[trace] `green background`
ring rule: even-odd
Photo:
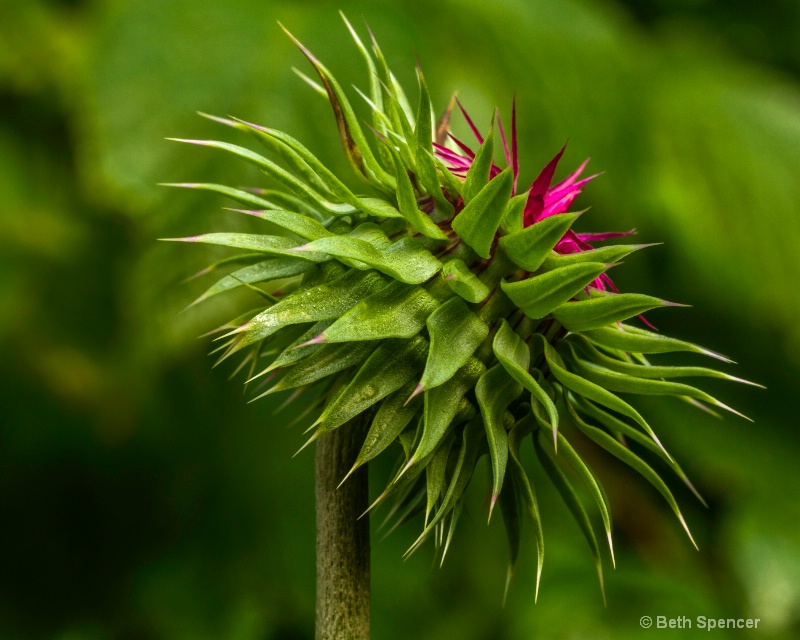
[[[290,132],[342,173],[347,172],[329,106],[291,72],[292,65],[311,70],[276,24],[279,19],[344,81],[366,87],[366,76],[337,11],[368,21],[412,97],[415,53],[440,110],[455,89],[484,128],[497,104],[507,120],[513,93],[518,104],[522,175],[527,181],[569,139],[560,175],[591,155],[590,170],[606,172],[580,196],[581,230],[638,229],[637,241],[665,243],[633,256],[613,276],[622,289],[643,291],[692,305],[690,309],[655,311],[650,318],[667,334],[699,342],[739,361],[725,370],[768,385],[766,391],[719,383],[705,386],[756,420],[714,419],[668,399],[639,404],[710,504],[706,510],[672,482],[701,549],[695,552],[654,489],[606,457],[588,452],[609,493],[615,519],[617,569],[605,568],[608,605],[604,607],[588,548],[550,487],[540,482],[547,552],[539,602],[534,606],[535,550],[530,536],[506,605],[502,606],[507,548],[499,520],[485,526],[484,469],[443,568],[434,567],[429,547],[402,561],[421,524],[406,525],[383,540],[373,519],[373,637],[377,639],[680,638],[796,638],[800,633],[800,516],[796,396],[800,351],[800,7],[795,0],[758,3],[720,0],[641,1],[447,0],[427,6],[384,0],[362,3],[181,0],[0,0],[0,596],[0,637],[17,640],[312,638],[314,595],[313,453],[291,456],[304,440],[290,410],[275,413],[283,397],[248,405],[230,364],[212,370],[208,341],[195,339],[251,302],[248,292],[177,315],[210,281],[184,279],[223,253],[207,247],[156,243],[157,238],[255,227],[223,209],[224,198],[157,187],[158,182],[203,181],[257,185],[258,175],[220,154],[165,141],[165,136],[237,138],[195,115],[195,110],[240,117]],[[642,616],[760,617],[758,632],[641,630]],[[378,459],[371,472],[375,491],[392,461]]]

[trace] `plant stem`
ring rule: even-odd
[[[362,440],[362,420],[356,419],[319,438],[317,443],[315,463],[316,525],[316,569],[317,575],[315,640],[368,640],[370,617],[370,545],[368,516],[358,519],[368,509],[368,473],[366,464],[354,472],[341,487],[336,488],[355,462]]]

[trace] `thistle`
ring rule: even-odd
[[[674,303],[644,294],[619,292],[607,272],[630,254],[651,245],[627,244],[595,245],[633,232],[583,233],[573,229],[581,214],[570,212],[576,197],[595,176],[582,178],[586,162],[561,182],[553,182],[562,148],[526,189],[521,188],[515,107],[508,136],[497,114],[484,136],[455,97],[436,122],[424,76],[418,66],[418,99],[414,109],[373,37],[369,48],[345,20],[368,70],[369,90],[360,94],[372,116],[366,127],[331,72],[290,34],[319,76],[319,82],[300,74],[315,91],[330,101],[347,160],[364,185],[363,192],[353,191],[298,140],[283,132],[234,118],[207,117],[255,137],[270,157],[223,141],[180,140],[226,152],[259,168],[277,188],[235,188],[214,184],[172,185],[218,192],[245,206],[236,210],[282,227],[287,235],[212,233],[177,240],[219,245],[243,251],[209,268],[236,267],[192,304],[243,286],[260,296],[260,305],[218,329],[222,361],[241,352],[251,380],[273,385],[258,396],[292,390],[292,403],[302,392],[306,415],[315,415],[306,445],[335,430],[366,424],[352,473],[398,442],[396,473],[370,508],[393,499],[392,515],[399,524],[420,513],[423,529],[408,554],[430,539],[443,560],[460,516],[466,488],[481,457],[487,456],[492,470],[488,518],[499,503],[510,546],[510,579],[521,547],[521,518],[530,517],[538,560],[537,591],[544,557],[543,525],[533,485],[521,457],[521,447],[530,446],[587,539],[602,583],[602,555],[595,529],[573,483],[577,477],[596,504],[613,563],[611,508],[598,478],[572,446],[575,440],[588,440],[636,470],[662,494],[691,540],[691,534],[671,490],[644,457],[659,458],[703,501],[648,421],[617,393],[673,396],[711,412],[720,409],[742,415],[703,391],[675,379],[703,376],[747,382],[703,366],[663,366],[650,360],[651,354],[687,352],[731,362],[708,349],[657,333],[642,314]],[[451,135],[449,125],[456,103],[475,137],[473,146]]]

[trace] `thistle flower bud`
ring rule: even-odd
[[[519,551],[522,515],[532,519],[540,576],[544,554],[543,518],[520,449],[530,446],[589,541],[602,580],[602,557],[593,526],[573,487],[574,477],[583,482],[597,505],[613,561],[611,510],[597,477],[572,446],[573,439],[587,439],[636,470],[663,495],[691,539],[690,531],[667,484],[626,442],[634,442],[664,463],[695,491],[648,421],[618,393],[675,396],[705,408],[736,412],[704,391],[674,379],[693,377],[738,378],[701,366],[663,366],[650,362],[650,354],[689,352],[726,360],[707,349],[636,326],[647,311],[676,304],[644,294],[619,292],[607,272],[626,256],[649,245],[599,244],[634,232],[584,233],[573,229],[580,216],[569,209],[595,175],[582,178],[588,160],[562,181],[553,183],[562,148],[524,191],[520,188],[516,112],[512,107],[510,137],[497,115],[485,136],[455,99],[435,124],[427,84],[418,68],[419,96],[414,110],[374,38],[368,48],[347,23],[368,69],[370,90],[363,97],[371,112],[371,124],[365,128],[331,72],[291,35],[320,78],[308,82],[330,102],[346,156],[366,191],[356,193],[299,141],[284,132],[232,118],[211,118],[223,125],[249,133],[266,148],[268,155],[222,141],[181,140],[224,152],[253,165],[282,186],[281,191],[197,183],[172,185],[221,193],[247,208],[238,210],[282,227],[286,235],[212,233],[178,240],[231,247],[241,252],[224,262],[235,269],[208,289],[195,303],[242,286],[261,296],[261,306],[221,327],[220,361],[245,351],[250,377],[275,382],[265,393],[316,389],[306,411],[316,415],[307,444],[361,415],[370,425],[354,468],[367,463],[397,441],[401,451],[396,474],[372,506],[394,497],[400,519],[423,510],[423,530],[409,553],[431,537],[443,557],[457,523],[467,487],[480,458],[488,456],[492,469],[489,517],[499,502],[510,542],[511,573]],[[474,148],[448,131],[455,102],[476,139]],[[505,168],[494,163],[499,141]],[[282,280],[280,291],[269,288],[275,280]]]

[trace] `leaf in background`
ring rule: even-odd
[[[500,508],[509,548],[509,563],[503,599],[505,603],[512,578],[514,574],[519,554],[521,538],[521,525],[522,497],[515,475],[511,474],[505,483],[499,500]]]
[[[327,184],[323,181],[315,167],[310,166],[308,162],[289,145],[283,143],[278,137],[269,135],[266,128],[237,118],[223,118],[199,112],[198,114],[211,120],[250,134],[271,152],[279,156],[281,163],[287,167],[290,173],[303,182],[307,183],[314,191],[327,200],[331,201],[335,196]]]
[[[528,197],[528,191],[511,198],[503,215],[501,222],[501,227],[506,236],[523,230],[523,216]]]
[[[478,459],[481,453],[481,444],[486,441],[482,438],[482,426],[480,418],[476,416],[463,428],[458,456],[443,499],[433,518],[427,525],[422,533],[406,553],[406,557],[415,551],[430,534],[436,526],[455,506],[462,496],[472,476]]]
[[[604,527],[612,561],[612,565],[615,565],[615,561],[612,536],[612,526],[610,509],[607,498],[601,485],[591,470],[575,451],[567,439],[560,432],[557,439],[560,446],[558,454],[561,460],[565,460],[571,466],[587,487],[600,512]],[[549,448],[553,443],[544,444],[544,439],[540,439],[540,444]],[[552,455],[557,455],[554,447]]]
[[[274,140],[279,143],[312,169],[314,174],[322,181],[326,189],[330,191],[332,195],[359,211],[380,217],[399,217],[398,211],[385,201],[373,198],[366,198],[357,196],[303,144],[285,132],[242,121],[244,125],[262,137]]]
[[[601,409],[592,402],[584,398],[578,398],[577,404],[582,412],[597,420],[613,433],[620,437],[628,438],[636,442],[656,455],[666,463],[684,483],[704,506],[708,507],[705,501],[688,477],[676,461],[672,459],[648,437],[640,431],[616,417]]]
[[[455,439],[451,432],[442,441],[425,469],[426,473],[426,492],[427,498],[425,514],[425,527],[427,527],[429,517],[435,506],[444,488],[446,468],[450,455],[452,446]]]

